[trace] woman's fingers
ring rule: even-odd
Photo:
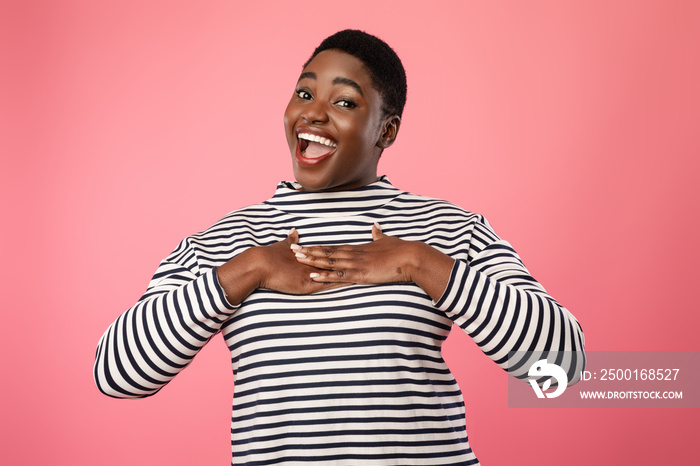
[[[286,238],[268,246],[257,248],[251,248],[256,254],[253,261],[259,269],[260,280],[258,284],[258,288],[265,288],[289,294],[304,295],[332,288],[349,285],[341,280],[325,281],[312,280],[309,275],[322,270],[313,265],[299,261],[290,249],[293,246],[297,246],[299,236],[295,229],[292,229]]]
[[[298,259],[305,259],[307,258],[313,261],[319,260],[319,264],[325,260],[331,260],[350,259],[357,257],[364,252],[363,245],[353,246],[348,245],[338,246],[317,246],[303,247],[293,243],[290,247]]]
[[[360,262],[351,258],[341,258],[333,255],[329,256],[319,256],[311,254],[304,254],[299,252],[294,254],[298,261],[303,264],[308,265],[315,268],[327,270],[336,270],[356,266],[360,264]]]
[[[299,263],[310,266],[315,269],[309,276],[311,280],[321,283],[333,283],[337,282],[352,283],[391,283],[411,281],[404,266],[406,261],[408,243],[398,238],[384,235],[379,224],[375,223],[372,228],[372,242],[359,245],[313,246],[304,247],[297,244],[291,244],[290,247]]]
[[[372,230],[372,235],[373,241],[376,241],[383,238],[385,236],[382,232],[381,226],[376,221],[373,225]]]
[[[355,245],[342,245],[320,246],[311,246],[303,247],[298,244],[298,233],[295,232],[297,241],[290,242],[290,247],[299,259],[303,259],[307,257],[320,258],[347,259],[357,258],[359,254],[363,254],[367,252],[367,244]],[[378,222],[373,224],[371,232],[373,241],[379,240],[385,237]]]
[[[364,274],[361,272],[367,268],[367,256],[359,247],[347,246],[341,247],[292,247],[298,262],[308,265],[316,269],[310,276],[313,281],[327,283],[341,282],[362,283]]]
[[[283,241],[286,243],[291,246],[292,245],[297,245],[299,237],[298,233],[295,228],[292,228],[288,234],[287,238]]]
[[[309,276],[313,281],[326,284],[342,283],[346,284],[355,283],[362,283],[364,282],[356,269],[336,269],[338,270],[320,271],[311,273]]]

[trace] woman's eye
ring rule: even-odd
[[[310,93],[304,90],[297,90],[296,93],[299,98],[306,100],[311,100],[312,97]]]
[[[343,99],[337,102],[336,101],[336,105],[347,108],[355,108],[356,106],[357,105],[353,102],[352,101]]]

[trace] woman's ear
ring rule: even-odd
[[[394,142],[397,136],[400,127],[401,121],[400,117],[397,115],[391,115],[384,121],[383,126],[383,130],[380,138],[377,143],[377,146],[383,149],[390,147]]]

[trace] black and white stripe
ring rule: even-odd
[[[583,365],[583,335],[577,321],[532,278],[511,246],[499,238],[482,217],[443,201],[401,192],[384,178],[368,186],[347,192],[303,193],[292,183],[281,183],[274,197],[263,203],[233,212],[204,232],[188,237],[159,267],[144,296],[106,331],[98,346],[94,374],[97,385],[107,395],[124,398],[152,396],[189,363],[203,345],[220,330],[230,350],[236,386],[231,426],[233,464],[303,464],[452,465],[479,464],[468,443],[461,391],[442,358],[441,347],[454,322],[464,329],[491,359],[506,369],[509,351],[575,351],[569,370],[572,377]],[[293,296],[259,288],[238,307],[227,304],[214,269],[249,247],[271,244],[285,238],[292,226],[298,230],[301,244],[357,244],[371,241],[371,225],[379,221],[385,234],[425,242],[457,260],[443,297],[435,304],[416,284],[351,286],[305,296]],[[513,375],[522,377],[528,369],[520,367]]]

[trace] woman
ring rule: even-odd
[[[406,94],[405,74],[399,58],[387,44],[364,32],[347,30],[325,39],[305,65],[284,116],[296,183],[282,182],[271,200],[230,213],[206,231],[186,238],[158,268],[145,295],[110,326],[98,345],[94,376],[99,389],[111,396],[126,398],[151,396],[182,370],[213,335],[220,331],[230,349],[236,385],[231,426],[233,464],[479,464],[467,440],[463,397],[440,352],[453,322],[463,328],[492,359],[505,368],[510,350],[573,351],[568,370],[571,381],[583,363],[583,335],[576,319],[548,295],[529,274],[513,249],[495,234],[484,218],[448,203],[400,191],[376,173],[380,154],[397,138]],[[525,377],[526,366],[514,374]]]

